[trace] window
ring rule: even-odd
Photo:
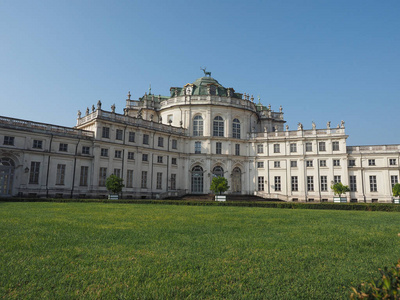
[[[66,165],[64,164],[58,164],[57,166],[56,181],[56,185],[64,185],[65,181],[65,175]]]
[[[171,114],[167,116],[167,120],[168,124],[171,124],[173,121],[173,115]]]
[[[280,168],[280,161],[274,161],[274,168]]]
[[[201,142],[197,141],[196,143],[195,141],[195,154],[200,154],[201,152]]]
[[[158,137],[158,147],[164,147],[164,138],[162,137]]]
[[[121,158],[122,156],[122,151],[120,150],[115,150],[115,158]]]
[[[128,160],[134,160],[134,152],[128,152]]]
[[[350,187],[350,191],[353,192],[357,191],[357,189],[356,176],[352,175],[349,176]]]
[[[224,122],[222,117],[220,116],[218,116],[214,118],[213,125],[213,136],[218,136],[223,137],[224,135]]]
[[[306,167],[313,167],[313,161],[311,160],[307,160],[306,163]]]
[[[148,145],[149,143],[149,135],[147,134],[143,134],[143,143],[144,145]]]
[[[59,146],[59,151],[66,152],[68,151],[68,144],[62,143],[60,143]]]
[[[260,153],[264,153],[264,148],[262,144],[258,144],[260,145],[257,145],[257,153],[262,154]]]
[[[119,129],[117,129],[116,132],[116,140],[122,140],[123,138],[123,130]]]
[[[375,166],[375,159],[369,159],[368,161],[368,165],[371,166]]]
[[[148,154],[142,154],[142,161],[143,161],[147,162],[148,160]]]
[[[326,160],[320,160],[320,167],[326,167]]]
[[[106,183],[107,173],[107,168],[103,167],[101,167],[99,171],[99,186],[104,187]]]
[[[326,151],[326,146],[325,142],[319,142],[319,151]]]
[[[6,145],[14,145],[14,143],[15,137],[9,136],[4,136],[4,140],[3,144]]]
[[[308,142],[306,144],[306,152],[311,152],[312,150],[312,143]]]
[[[297,144],[295,143],[291,143],[290,146],[290,152],[292,153],[297,152]]]
[[[389,159],[389,165],[393,166],[396,165],[397,165],[396,159]]]
[[[213,176],[214,177],[224,177],[224,171],[222,167],[221,166],[217,166],[215,167],[214,168],[212,172]]]
[[[327,191],[328,189],[327,180],[327,176],[321,176],[320,180],[321,182],[320,181],[321,187],[321,191]]]
[[[118,177],[121,178],[121,169],[119,169],[115,168],[113,174]]]
[[[129,132],[129,142],[135,142],[135,132]]]
[[[220,142],[216,142],[216,154],[221,154],[222,152],[222,143]]]
[[[33,148],[38,149],[42,149],[43,142],[40,140],[33,140]]]
[[[177,149],[177,141],[178,140],[174,139],[172,141],[172,149]]]
[[[298,191],[298,177],[296,176],[291,176],[291,190],[294,191]]]
[[[274,179],[275,186],[273,187],[275,187],[275,191],[281,191],[281,177],[279,176],[275,176]]]
[[[313,191],[314,189],[314,185],[313,176],[307,176],[307,191]]]
[[[101,156],[104,157],[108,157],[108,149],[104,148],[101,148]]]
[[[339,151],[339,142],[338,141],[334,141],[333,143],[332,141],[332,150],[335,151]]]
[[[334,184],[342,182],[341,181],[341,176],[339,175],[335,175],[334,178]]]
[[[80,186],[88,186],[88,182],[89,168],[88,166],[81,166],[80,175]]]
[[[203,118],[199,115],[198,115],[194,117],[193,122],[193,136],[203,136]]]
[[[110,132],[110,128],[108,127],[103,127],[102,130],[102,137],[105,138],[109,138]]]
[[[171,174],[170,189],[172,190],[176,190],[176,174]]]
[[[171,160],[171,164],[173,165],[177,165],[177,158],[173,157]]]
[[[40,166],[40,162],[31,162],[30,172],[29,181],[30,184],[38,184],[39,182],[39,176]]]
[[[264,191],[264,176],[258,176],[258,191]]]
[[[274,153],[280,153],[280,145],[279,144],[275,144],[273,145],[274,149]]]
[[[257,168],[264,168],[264,162],[262,161],[258,162],[257,163]]]
[[[90,153],[90,147],[86,146],[82,146],[82,154],[85,155],[89,155]]]
[[[349,160],[349,167],[352,167],[356,165],[355,162],[355,161],[356,160],[353,159]]]
[[[126,187],[128,188],[132,188],[133,186],[133,170],[128,169],[127,172]]]
[[[238,155],[236,156],[240,155],[240,144],[235,144],[235,155]]]
[[[142,171],[141,184],[141,188],[147,188],[147,171]]]
[[[238,138],[239,140],[241,136],[240,133],[240,122],[236,117],[233,121],[233,138]]]
[[[373,192],[377,192],[377,185],[376,176],[369,176],[370,184],[370,191]]]
[[[163,163],[163,156],[157,156],[157,163]]]
[[[334,159],[333,162],[333,166],[340,166],[340,160],[336,159]]]
[[[398,183],[398,176],[396,175],[391,175],[391,186],[393,190],[393,186],[397,183]]]
[[[296,168],[297,166],[297,161],[292,161],[291,160],[290,165],[292,168]]]
[[[156,187],[156,189],[162,189],[162,174],[161,172],[157,172]]]

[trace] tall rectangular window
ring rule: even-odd
[[[297,161],[290,161],[290,164],[291,168],[297,168]]]
[[[142,161],[143,161],[147,162],[148,160],[148,154],[142,154]]]
[[[110,128],[108,127],[102,127],[102,137],[105,138],[109,138],[110,134]]]
[[[260,153],[264,153],[264,146],[262,144],[258,144],[257,147],[257,153],[262,154]]]
[[[333,166],[340,166],[340,160],[338,159],[334,159],[333,162]]]
[[[171,187],[170,185],[171,190],[176,190],[176,174],[171,174]]]
[[[264,168],[264,162],[263,161],[259,161],[258,163],[257,161],[257,168]]]
[[[101,156],[104,157],[108,157],[108,149],[104,148],[101,148]]]
[[[42,149],[43,142],[40,140],[33,140],[33,148],[38,149]]]
[[[275,176],[274,179],[275,187],[275,191],[281,191],[281,177],[279,176]]]
[[[128,188],[132,188],[133,186],[133,170],[129,169],[128,168],[127,172],[126,187]]]
[[[86,146],[82,146],[82,154],[85,155],[89,155],[90,153],[90,147]]]
[[[373,192],[377,192],[377,183],[376,176],[369,176],[370,186],[370,191]]]
[[[178,158],[174,157],[172,158],[171,159],[171,164],[173,165],[177,165],[177,159]]]
[[[306,167],[313,167],[313,161],[311,160],[307,160],[306,163]]]
[[[311,152],[312,150],[312,143],[308,142],[306,144],[306,152]]]
[[[356,165],[355,162],[355,160],[354,159],[350,159],[348,162],[350,163],[348,163],[349,167],[352,167]]]
[[[313,176],[307,176],[307,191],[314,191],[314,185]]]
[[[115,158],[122,158],[122,151],[120,150],[115,150]]]
[[[235,155],[239,156],[240,154],[240,144],[235,144]]]
[[[392,189],[393,187],[397,182],[398,184],[398,176],[396,175],[391,175],[391,185]]]
[[[280,168],[280,161],[274,161],[274,168]]]
[[[15,137],[11,136],[4,136],[4,139],[3,144],[6,145],[14,145],[14,143]]]
[[[143,134],[143,143],[144,145],[148,145],[149,143],[149,135],[147,134]]]
[[[290,146],[290,152],[293,153],[297,152],[297,144],[295,143],[291,143]]]
[[[80,175],[80,186],[88,186],[89,167],[87,166],[81,166]]]
[[[195,143],[195,154],[200,154],[201,152],[201,142],[197,141]]]
[[[129,132],[129,142],[135,142],[135,132]]]
[[[104,187],[106,183],[107,175],[107,168],[103,167],[100,167],[99,174],[99,186]]]
[[[134,160],[134,152],[128,152],[128,158],[127,156],[128,160]]]
[[[279,144],[275,144],[273,145],[274,149],[274,153],[280,153],[280,145]]]
[[[368,161],[368,165],[371,166],[375,166],[375,159],[369,159]]]
[[[141,188],[147,188],[147,171],[142,171],[141,184]]]
[[[396,159],[389,159],[389,165],[393,166],[397,165],[397,163]]]
[[[332,141],[332,150],[335,151],[339,151],[339,142],[338,141],[334,141],[333,143]]]
[[[163,163],[163,156],[157,156],[157,163]]]
[[[328,176],[321,176],[320,179],[321,191],[326,191],[328,190],[327,177]]]
[[[326,167],[326,160],[320,160],[320,167]]]
[[[116,169],[115,167],[114,172],[113,174],[118,177],[121,178],[121,169],[117,168]]]
[[[298,191],[298,177],[296,176],[291,176],[291,190],[294,191]]]
[[[33,162],[32,160],[30,170],[29,183],[32,184],[38,184],[39,182],[40,163],[41,162]]]
[[[222,143],[220,142],[216,142],[216,154],[221,154],[222,152]]]
[[[162,174],[161,172],[157,172],[156,187],[156,189],[162,189]]]
[[[350,191],[353,192],[357,191],[357,187],[356,176],[354,175],[350,175],[349,177],[350,187]]]
[[[164,147],[164,138],[162,137],[158,137],[158,147]]]
[[[258,191],[264,191],[264,176],[258,176]]]
[[[64,164],[57,164],[56,182],[56,185],[64,185],[65,183],[65,175],[66,165]]]
[[[176,139],[172,139],[172,149],[177,149],[177,140]]]
[[[123,140],[123,130],[119,129],[117,129],[116,132],[116,140]]]
[[[326,151],[326,146],[325,142],[319,142],[319,151],[320,151],[323,152],[321,151]]]
[[[340,183],[341,181],[341,176],[339,175],[335,175],[334,177],[334,181],[335,185],[336,183]]]
[[[66,152],[68,151],[68,144],[62,143],[60,143],[59,146],[59,151]]]

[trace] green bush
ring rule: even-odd
[[[350,299],[400,299],[400,258],[396,265],[390,268],[385,267],[384,270],[380,269],[381,277],[375,280],[371,280],[367,282],[363,283],[356,287],[357,288],[352,287],[353,292],[351,294]]]

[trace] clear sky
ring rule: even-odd
[[[346,132],[349,136],[348,145],[400,144],[400,0],[371,1],[367,0],[263,1],[120,1],[44,0],[36,1],[0,0],[0,115],[74,127],[78,108],[82,112],[100,99],[107,111],[114,102],[118,112],[122,113],[129,90],[134,100],[142,96],[151,84],[153,94],[168,95],[171,86],[182,86],[203,76],[200,66],[205,67],[224,87],[232,87],[238,92],[259,95],[264,105],[271,104],[274,111],[282,104],[286,121],[292,131],[300,121],[306,129],[310,129],[313,120],[319,128],[325,128],[328,120],[335,126],[343,119],[346,123]]]

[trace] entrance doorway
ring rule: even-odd
[[[233,169],[232,176],[232,189],[233,193],[241,193],[242,189],[241,188],[241,172],[240,168],[236,167]]]
[[[191,192],[194,193],[203,193],[203,181],[204,183],[203,174],[203,168],[200,166],[196,166],[192,168],[191,185]]]
[[[11,196],[12,194],[12,190],[13,180],[14,174],[15,164],[13,160],[9,158],[1,158],[0,161],[0,196]]]

